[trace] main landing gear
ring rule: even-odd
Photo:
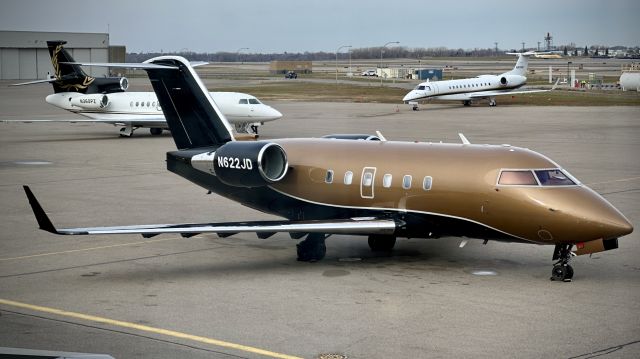
[[[368,243],[371,250],[375,252],[387,252],[391,251],[394,247],[396,242],[396,236],[378,235],[370,235],[368,238]]]
[[[120,137],[130,137],[134,134],[133,133],[137,127],[134,128],[133,125],[129,124],[126,124],[124,128],[123,126],[120,130]]]
[[[573,245],[571,244],[556,244],[552,260],[558,260],[554,265],[552,271],[551,281],[556,281],[571,282],[574,272],[573,268],[569,264],[572,255],[571,249]]]
[[[495,98],[491,98],[489,102],[489,106],[491,107],[495,107],[497,104]]]
[[[258,134],[258,129],[260,125],[260,123],[236,123],[235,126],[236,132],[241,133]]]
[[[297,260],[307,262],[314,262],[323,259],[326,253],[326,249],[325,240],[328,236],[324,234],[320,233],[311,233],[307,235],[306,239],[297,244]]]

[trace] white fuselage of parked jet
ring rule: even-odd
[[[58,107],[89,118],[96,122],[110,123],[116,125],[123,125],[133,129],[141,127],[164,129],[168,129],[161,107],[154,92],[119,92],[104,94],[85,94],[74,92],[61,92],[46,96],[46,102]],[[256,97],[244,93],[230,92],[210,92],[211,97],[219,107],[229,122],[236,127],[237,132],[247,132],[253,126],[257,127],[266,122],[281,118],[282,114],[275,109],[259,101]]]
[[[416,105],[418,101],[432,99],[462,101],[465,105],[469,105],[472,101],[482,99],[490,99],[490,106],[496,106],[495,97],[503,95],[510,95],[551,91],[549,90],[519,90],[519,88],[525,85],[527,80],[526,75],[529,56],[534,55],[534,52],[514,54],[518,56],[515,67],[510,71],[497,75],[481,75],[476,77],[452,80],[434,81],[429,81],[421,83],[403,97],[403,102]]]
[[[490,97],[514,90],[526,84],[526,77],[518,75],[483,75],[473,78],[427,82],[421,83],[412,91],[404,97],[403,101],[414,101],[423,100],[429,98],[435,98],[443,100],[458,100],[462,101],[471,100],[481,97]]]

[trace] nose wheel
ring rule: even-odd
[[[551,281],[556,281],[571,282],[574,272],[573,268],[569,264],[572,254],[571,249],[573,245],[571,244],[557,244],[555,247],[553,257],[552,259],[557,261],[554,265],[552,271]]]

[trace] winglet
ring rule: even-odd
[[[463,133],[458,133],[459,136],[461,140],[464,145],[467,145],[472,144],[468,140],[464,135]]]
[[[28,199],[39,226],[39,228],[48,232],[56,234],[60,234],[51,221],[42,207],[37,200],[35,196],[27,185],[24,185],[23,187]]]

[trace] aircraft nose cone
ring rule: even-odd
[[[602,235],[605,239],[612,238],[617,238],[632,233],[633,229],[632,225],[626,217],[611,204],[603,198],[598,195],[595,195],[600,198],[598,205],[594,206],[587,217],[594,224],[601,230]]]
[[[411,92],[407,94],[403,97],[403,102],[407,102],[413,100],[415,97],[413,93],[414,92]]]
[[[283,116],[282,113],[277,110],[273,108],[271,108],[272,112],[272,116],[276,119],[278,119],[282,117]]]
[[[607,218],[602,218],[602,223],[605,228],[607,228],[607,232],[611,234],[611,237],[620,237],[629,234],[633,232],[633,227],[626,217],[620,213],[614,213],[613,215]]]

